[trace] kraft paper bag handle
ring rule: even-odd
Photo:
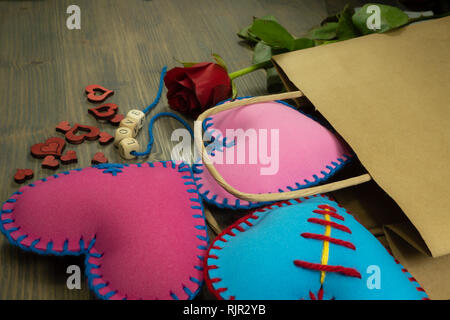
[[[216,181],[227,191],[238,198],[253,202],[267,202],[285,200],[310,196],[321,193],[325,193],[360,184],[371,180],[370,174],[365,174],[351,178],[335,182],[313,187],[287,192],[267,193],[255,194],[242,192],[229,185],[213,165],[212,161],[206,151],[202,138],[203,134],[202,129],[202,124],[205,118],[223,111],[247,105],[276,100],[280,100],[297,98],[303,96],[303,92],[298,91],[249,98],[245,99],[237,100],[208,109],[200,115],[194,124],[194,138],[196,147],[201,155],[202,162]]]

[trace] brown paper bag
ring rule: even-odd
[[[371,175],[375,182],[336,192],[334,197],[357,215],[365,226],[376,233],[386,234],[386,239],[397,258],[411,269],[415,276],[433,298],[450,298],[450,172],[448,164],[450,157],[450,16],[413,25],[383,34],[375,34],[345,41],[275,56],[274,61],[288,89],[300,89],[312,103],[354,150],[362,164]],[[404,244],[399,244],[398,238],[412,248],[416,257],[403,253]],[[429,256],[442,258],[434,259]]]

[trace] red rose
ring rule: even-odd
[[[169,70],[164,78],[165,84],[168,90],[167,96],[170,107],[175,110],[181,113],[193,117],[195,120],[203,111],[232,96],[232,86],[230,78],[226,70],[218,64],[205,62],[196,64],[190,67],[177,67]]]

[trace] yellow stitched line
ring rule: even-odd
[[[328,264],[329,252],[329,241],[324,241],[323,246],[321,262],[322,265],[326,265]],[[327,225],[326,227],[325,225],[325,236],[330,237],[331,233],[331,226]],[[321,275],[320,280],[322,286],[325,280],[326,271],[321,271]],[[328,214],[324,214],[325,220],[330,221],[330,217]],[[325,211],[330,211],[327,209],[325,209]]]

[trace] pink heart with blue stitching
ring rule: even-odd
[[[282,101],[271,101],[262,103],[255,103],[220,112],[205,119],[203,125],[206,137],[211,137],[214,142],[210,144],[209,149],[210,157],[221,176],[232,186],[240,191],[248,193],[273,193],[297,190],[310,187],[326,181],[352,159],[354,155],[348,146],[331,130],[314,119]],[[238,209],[246,209],[260,206],[266,204],[251,202],[240,199],[229,193],[219,184],[205,168],[194,175],[198,180],[199,191],[203,199],[207,202],[223,208]],[[238,158],[245,159],[239,162]]]
[[[208,241],[202,205],[191,168],[185,163],[163,162],[135,164],[106,164],[63,172],[35,182],[18,190],[3,204],[0,219],[0,228],[10,242],[25,250],[42,254],[65,255],[85,255],[86,272],[90,288],[101,298],[108,299],[192,299],[200,289],[203,277],[203,259]]]

